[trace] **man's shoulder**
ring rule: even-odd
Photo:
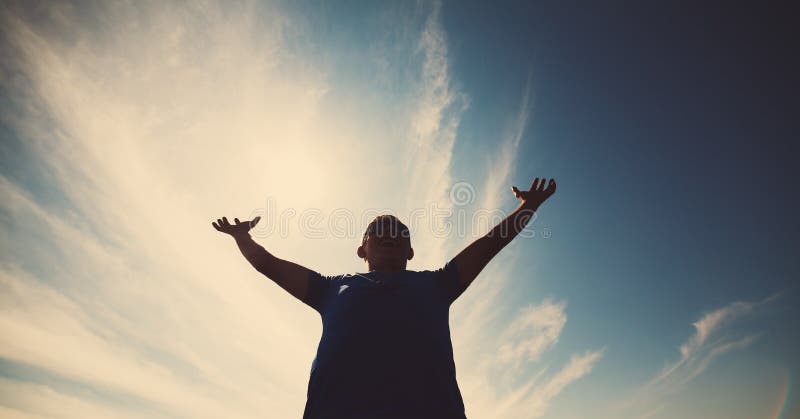
[[[446,273],[447,265],[437,269],[407,270],[391,273],[383,273],[375,271],[365,272],[352,272],[329,275],[319,274],[324,279],[334,282],[346,283],[356,281],[360,281],[373,282],[379,279],[390,281],[394,279],[428,279],[436,277]]]

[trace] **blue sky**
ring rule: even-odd
[[[800,415],[795,379],[799,371],[797,221],[794,102],[795,72],[788,11],[777,10],[596,2],[511,3],[495,6],[466,2],[267,2],[127,4],[19,3],[2,5],[0,159],[2,254],[0,258],[0,414],[8,418],[139,417],[297,417],[302,411],[308,375],[321,328],[317,315],[250,269],[231,242],[208,225],[217,217],[265,217],[256,239],[275,254],[328,274],[365,270],[354,250],[370,213],[389,211],[410,223],[416,255],[409,269],[437,268],[488,227],[467,222],[483,211],[510,211],[516,206],[510,185],[527,186],[534,177],[557,178],[559,191],[540,211],[529,230],[533,237],[517,238],[488,267],[451,310],[451,326],[459,380],[469,417],[726,418],[792,418]]]

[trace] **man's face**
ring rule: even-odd
[[[371,225],[366,234],[366,240],[363,246],[365,257],[372,264],[388,262],[402,262],[410,259],[411,251],[410,239],[408,230],[396,221],[387,218]]]

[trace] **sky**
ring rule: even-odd
[[[271,253],[329,275],[367,270],[354,253],[368,220],[380,213],[393,213],[410,225],[415,256],[409,270],[437,269],[517,205],[510,186],[527,187],[534,177],[557,179],[558,189],[523,233],[496,257],[450,310],[458,383],[470,418],[800,418],[797,378],[800,368],[797,193],[797,64],[792,14],[778,7],[626,2],[268,2],[16,2],[0,4],[0,418],[201,418],[300,417],[321,326],[319,316],[248,266],[231,239],[212,229],[211,220],[263,217],[252,236]]]

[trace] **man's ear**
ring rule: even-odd
[[[409,248],[409,251],[407,259],[410,260],[412,259],[414,255],[414,251],[413,248]]]
[[[366,253],[362,245],[357,248],[357,256],[361,259],[367,258],[366,257]]]

